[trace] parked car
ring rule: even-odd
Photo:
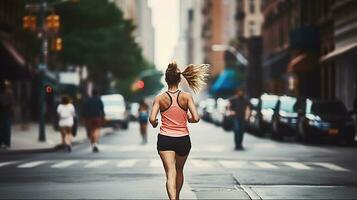
[[[263,94],[258,100],[258,102],[254,102],[255,104],[258,103],[255,108],[255,111],[251,113],[251,115],[249,119],[251,122],[250,122],[253,126],[252,125],[252,130],[254,130],[254,133],[259,136],[263,136],[267,130],[271,130],[271,123],[273,118],[274,112],[274,110],[279,99],[279,96],[275,95],[267,94]]]
[[[131,121],[136,121],[138,120],[139,112],[139,105],[140,107],[139,103],[133,102],[134,103],[130,103],[129,110],[129,117]]]
[[[347,110],[344,104],[340,101],[336,100],[330,101],[316,100],[306,99],[304,106],[302,107],[302,111],[299,118],[297,129],[297,138],[304,143],[308,143],[312,142],[316,139],[323,137],[329,137],[334,138],[339,141],[343,141],[349,144],[353,144],[355,141],[355,128],[353,118],[349,115]]]
[[[216,104],[215,108],[212,114],[212,122],[218,126],[221,126],[223,122],[224,117],[226,110],[227,107],[229,102],[227,102],[229,101],[221,98],[218,98]]]
[[[272,139],[281,140],[286,136],[296,136],[295,131],[297,126],[298,116],[299,102],[298,98],[294,97],[286,96],[280,96],[278,102],[277,102],[275,110],[272,121],[272,133],[271,135]]]
[[[256,124],[256,119],[258,115],[258,112],[260,112],[259,103],[260,102],[259,98],[251,98],[250,101],[251,112],[246,123],[246,127],[248,132],[255,133],[257,129]]]
[[[216,104],[216,100],[212,98],[208,98],[207,100],[206,98],[204,105],[205,103],[204,109],[203,107],[203,112],[202,119],[209,122],[212,122],[212,115],[215,109]]]
[[[127,129],[129,124],[129,116],[126,107],[125,101],[122,95],[118,94],[111,94],[107,95],[102,95],[101,97],[101,101],[102,99],[104,105],[105,121],[106,121],[105,126],[110,126],[115,128],[119,126],[124,129]]]

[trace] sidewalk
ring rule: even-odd
[[[16,124],[12,126],[11,141],[11,148],[6,150],[0,149],[0,153],[13,152],[23,152],[44,151],[48,151],[55,150],[55,147],[61,144],[61,136],[59,131],[55,131],[52,125],[46,125],[46,142],[41,142],[38,140],[39,134],[38,128],[38,124],[34,123],[29,123],[27,130],[22,130],[21,126],[20,124]],[[73,138],[73,144],[75,144],[86,141],[87,139],[85,128],[82,126],[78,127],[77,136]]]

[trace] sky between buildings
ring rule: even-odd
[[[179,23],[179,0],[149,0],[149,5],[152,9],[152,13],[153,25],[155,29],[155,64],[159,70],[165,70],[169,62],[174,59],[173,56],[174,49],[177,43],[179,35],[178,25]]]

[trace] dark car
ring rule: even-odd
[[[352,118],[349,114],[344,104],[340,101],[336,100],[332,101],[327,101],[306,99],[305,106],[303,112],[299,118],[297,129],[297,138],[305,143],[312,143],[315,139],[323,137],[330,137],[334,138],[339,141],[343,141],[349,144],[353,144],[355,140],[355,131],[354,122]]]
[[[278,95],[264,94],[258,99],[258,105],[257,104],[251,113],[251,115],[249,118],[249,122],[251,125],[251,129],[255,134],[259,136],[263,136],[264,135],[266,131],[271,129],[271,124],[274,113],[274,110],[279,99]]]
[[[279,96],[279,101],[277,102],[272,122],[272,133],[271,135],[272,139],[281,140],[286,136],[295,136],[295,131],[297,126],[298,118],[299,105],[302,105],[298,103],[303,100],[299,100],[295,97],[285,96],[281,96],[280,98]]]

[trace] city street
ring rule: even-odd
[[[357,199],[357,174],[356,147],[345,147],[321,145],[307,146],[291,142],[276,142],[266,138],[259,138],[245,133],[244,151],[233,151],[233,134],[211,124],[202,121],[198,124],[191,125],[192,150],[185,171],[186,178],[181,198],[186,199],[351,199]],[[0,198],[5,199],[149,199],[166,199],[165,181],[163,168],[156,151],[156,139],[157,131],[149,127],[149,145],[140,145],[141,140],[136,123],[131,123],[129,129],[117,131],[102,138],[100,146],[100,153],[94,154],[90,151],[89,144],[85,143],[75,146],[72,153],[67,153],[60,151],[48,153],[4,154],[0,156]]]

